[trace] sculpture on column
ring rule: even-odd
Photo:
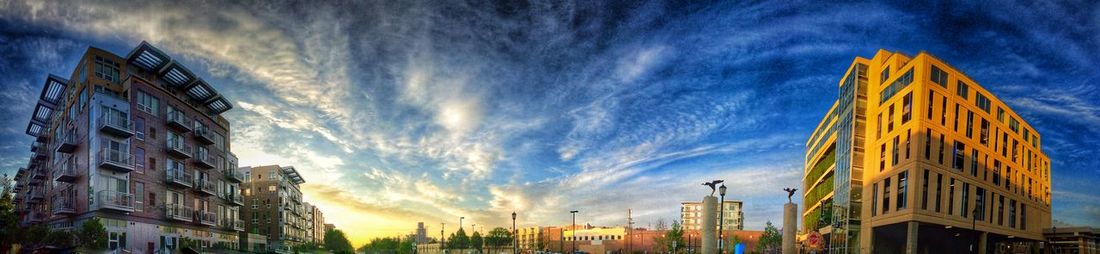
[[[784,188],[783,190],[787,192],[788,192],[788,199],[789,203],[793,203],[792,199],[791,199],[797,189],[795,188]]]
[[[712,191],[710,195],[710,196],[714,196],[714,192],[716,191],[716,186],[719,184],[724,182],[724,180],[712,180],[714,181],[706,182],[702,183],[702,185],[708,186],[710,187]]]

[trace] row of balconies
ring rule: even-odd
[[[194,147],[178,139],[167,139],[166,148],[167,152],[172,156],[179,159],[193,159],[196,165],[206,169],[219,168],[220,164],[218,158],[210,154],[209,150]]]
[[[197,193],[208,195],[216,195],[216,184],[208,178],[196,178],[190,173],[185,170],[179,169],[170,169],[166,170],[166,183],[177,186],[188,188],[193,188],[199,192]]]
[[[216,226],[218,221],[216,213],[211,211],[197,210],[187,206],[179,204],[170,204],[165,206],[166,217],[171,220],[186,222],[197,222],[198,224],[210,226]],[[243,223],[238,220],[236,222],[232,222],[232,224],[238,224],[243,230]]]
[[[222,218],[220,221],[220,226],[227,230],[244,231],[244,224],[243,220],[237,219],[226,218]]]

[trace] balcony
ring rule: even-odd
[[[204,153],[200,153],[196,156],[194,160],[195,164],[202,168],[207,169],[211,169],[217,167],[218,163],[217,158],[209,154],[209,152]]]
[[[230,202],[231,205],[240,206],[244,205],[243,204],[243,199],[239,192],[234,192],[230,191],[232,192],[228,192],[222,196],[226,199],[226,200]]]
[[[203,126],[199,125],[195,127],[194,132],[195,139],[200,142],[207,145],[214,144],[215,140],[214,136],[215,134],[213,130],[208,127]]]
[[[75,165],[77,164],[72,160],[64,160],[64,161],[56,165],[53,170],[52,174],[54,178],[54,181],[63,182],[72,182],[79,178],[79,176]]]
[[[112,134],[124,138],[131,137],[134,133],[132,121],[122,117],[117,114],[107,113],[103,113],[97,120],[97,125],[100,130],[106,133]]]
[[[134,170],[134,157],[132,154],[126,153],[116,150],[108,149],[104,147],[99,152],[97,156],[97,163],[99,167],[117,171],[123,173],[127,173]]]
[[[193,209],[189,207],[179,204],[168,204],[165,209],[166,211],[166,217],[171,220],[181,221],[186,222],[191,222],[193,214]]]
[[[216,224],[216,214],[215,212],[211,212],[199,210],[195,212],[195,216],[198,220],[200,224],[206,225],[209,226],[215,226]]]
[[[197,193],[208,195],[212,195],[216,194],[216,187],[213,182],[208,179],[204,178],[195,178],[195,184],[194,188],[199,192]]]
[[[35,159],[43,160],[48,158],[48,154],[47,149],[44,148],[44,144],[42,149],[34,149],[36,150],[34,153]]]
[[[244,231],[243,220],[235,219],[237,220],[230,220],[232,225],[232,229],[236,231]]]
[[[181,132],[187,132],[191,131],[191,122],[186,116],[183,112],[177,111],[173,109],[169,108],[166,115],[166,119],[168,127]]]
[[[44,150],[46,145],[42,142],[33,142],[31,148],[31,152],[37,152],[40,150]]]
[[[184,169],[180,168],[174,169],[170,168],[164,172],[166,172],[166,182],[170,185],[174,185],[182,187],[189,188],[193,186],[193,176]]]
[[[42,201],[44,198],[44,190],[41,188],[32,188],[27,191],[27,192],[26,196],[28,201]]]
[[[70,199],[65,197],[58,196],[52,200],[52,211],[54,215],[70,215],[75,213],[75,206],[74,201]]]
[[[181,140],[174,140],[170,138],[167,141],[166,149],[169,155],[179,158],[184,159],[191,158],[193,149],[191,145],[185,143]]]
[[[97,196],[100,209],[106,209],[127,212],[134,212],[134,200],[132,194],[107,190],[103,191],[99,191]]]
[[[35,167],[31,169],[31,179],[34,179],[41,180],[46,178],[46,176],[42,169],[38,167]]]
[[[59,140],[59,144],[56,149],[56,152],[65,153],[71,153],[75,151],[78,147],[82,137],[78,137],[75,129],[68,129]]]
[[[234,168],[229,168],[223,171],[227,179],[235,183],[240,183],[242,182],[244,178],[243,173],[241,173],[238,169]]]

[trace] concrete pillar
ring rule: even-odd
[[[788,203],[784,205],[782,241],[782,250],[783,254],[795,254],[797,250],[795,249],[798,213],[797,210],[797,205],[793,203]]]
[[[982,254],[986,254],[987,252],[987,241],[988,233],[986,232],[981,232],[979,238],[977,249],[977,253]]]
[[[705,196],[703,202],[703,212],[701,228],[702,236],[701,240],[702,254],[715,254],[717,249],[717,237],[716,233],[717,227],[717,209],[718,209],[717,205],[718,201],[717,197],[711,196]]]
[[[914,221],[910,221],[907,225],[906,243],[905,248],[905,253],[910,254],[918,254],[918,236],[919,222]]]

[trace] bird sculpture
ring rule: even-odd
[[[794,203],[793,202],[791,199],[791,198],[794,194],[795,190],[796,191],[798,190],[795,188],[784,188],[784,191],[788,192],[788,200],[790,203]]]
[[[714,181],[706,182],[702,183],[702,185],[708,186],[710,187],[712,191],[710,195],[711,196],[713,196],[717,185],[724,182],[724,180],[712,180]]]

